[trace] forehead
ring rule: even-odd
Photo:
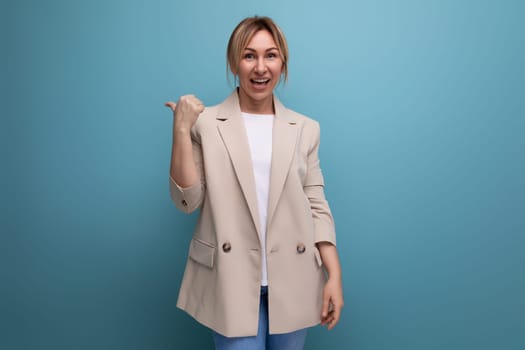
[[[258,30],[260,31],[256,32],[246,46],[247,49],[261,49],[266,50],[270,48],[277,48],[277,46],[271,34],[266,30]]]

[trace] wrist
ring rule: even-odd
[[[328,280],[335,281],[340,281],[342,280],[342,276],[341,271],[328,271],[327,269],[328,275]]]
[[[175,122],[173,128],[173,133],[179,135],[187,135],[189,136],[191,132],[191,127],[180,123]]]

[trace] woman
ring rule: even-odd
[[[288,48],[283,33],[271,19],[266,17],[249,17],[237,25],[229,39],[226,64],[238,81],[238,87],[222,104],[207,108],[193,95],[181,96],[177,103],[167,102],[174,114],[170,185],[171,196],[178,208],[187,213],[201,209],[189,250],[188,259],[177,304],[197,320],[212,329],[217,349],[302,349],[308,327],[321,323],[331,329],[338,323],[343,303],[341,270],[335,244],[335,234],[332,217],[323,190],[323,177],[319,166],[318,153],[320,131],[318,123],[284,107],[272,93],[281,78],[287,79]]]

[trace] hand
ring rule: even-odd
[[[165,103],[165,106],[169,107],[173,111],[174,119],[174,126],[179,128],[184,129],[189,131],[195,123],[199,116],[204,110],[204,105],[198,98],[193,95],[185,95],[180,97],[177,103],[170,101]]]
[[[331,279],[329,278],[323,290],[323,303],[321,317],[321,325],[326,325],[329,331],[339,322],[341,311],[344,305],[342,287],[342,282],[340,278],[335,278]]]

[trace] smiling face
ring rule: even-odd
[[[260,30],[254,34],[242,52],[237,72],[235,72],[239,79],[239,95],[241,111],[250,113],[267,114],[273,114],[273,91],[280,79],[283,67],[283,62],[278,48],[271,34],[266,30]]]

